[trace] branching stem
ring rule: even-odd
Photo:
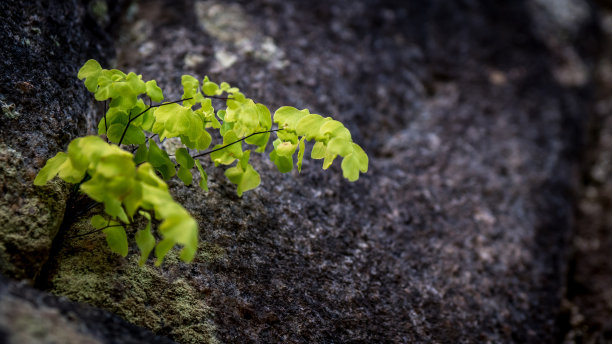
[[[123,225],[109,225],[98,229],[81,234],[67,237],[65,238],[68,239],[76,238],[80,237],[96,233],[108,228],[115,227],[123,227]]]
[[[250,137],[255,135],[260,134],[270,133],[278,131],[283,130],[282,128],[278,129],[275,129],[266,131],[258,132],[253,133],[240,139],[230,143],[218,148],[198,154],[192,157],[192,158],[196,158],[208,155],[212,153],[223,149],[228,147],[232,145],[243,141]]]
[[[152,108],[181,102],[182,101],[189,100],[193,98],[191,97],[189,98],[181,99],[176,101],[168,102],[156,105],[150,105],[144,110],[140,113],[132,118],[129,119],[127,124],[118,143],[118,146],[120,146],[124,138],[131,123],[132,122]]]

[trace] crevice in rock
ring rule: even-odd
[[[86,196],[79,193],[77,186],[74,186],[67,201],[66,208],[60,227],[53,240],[52,245],[46,260],[37,274],[34,278],[33,286],[40,290],[51,290],[51,277],[56,267],[56,258],[65,242],[66,235],[71,227],[78,218],[86,214],[91,208],[97,204]]]

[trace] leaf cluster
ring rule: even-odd
[[[199,159],[208,155],[215,166],[230,165],[225,172],[226,177],[237,186],[238,195],[257,187],[261,181],[260,176],[249,161],[252,153],[265,153],[272,131],[278,135],[269,156],[281,173],[292,172],[294,164],[301,171],[307,141],[314,141],[310,156],[314,159],[323,159],[323,169],[327,169],[338,156],[342,157],[341,167],[345,178],[355,182],[368,168],[368,157],[361,147],[353,142],[349,130],[339,121],[287,106],[279,108],[272,117],[268,108],[246,97],[239,89],[224,82],[217,84],[205,77],[201,82],[192,76],[182,75],[183,94],[180,101],[164,102],[163,92],[155,80],[143,81],[142,76],[131,72],[127,74],[115,69],[103,69],[96,60],[88,60],[77,74],[97,100],[107,102],[108,107],[98,125],[98,136],[89,136],[75,139],[70,144],[66,153],[61,152],[49,160],[34,180],[36,185],[43,185],[57,175],[66,182],[80,184],[80,190],[94,200],[104,204],[105,217],[96,214],[92,219],[92,226],[104,232],[111,250],[125,257],[128,251],[126,228],[133,225],[135,216],[143,216],[148,224],[136,232],[135,241],[141,252],[140,264],[144,264],[154,248],[157,259],[156,264],[160,264],[167,253],[176,245],[182,246],[181,259],[187,262],[192,260],[197,249],[198,233],[197,223],[184,208],[173,200],[164,181],[176,176],[187,185],[193,184],[193,170],[197,170],[200,176],[199,187],[208,192],[208,176]],[[183,146],[175,151],[173,158],[155,142],[155,135],[159,143],[168,138],[178,138]],[[209,130],[217,130],[223,141],[207,150],[213,142]],[[215,110],[212,100],[226,102],[224,107]],[[161,240],[157,240],[152,225],[158,222],[157,233]],[[135,147],[132,152],[122,149],[122,144]],[[244,144],[255,147],[246,150]],[[279,126],[272,130],[273,122]]]

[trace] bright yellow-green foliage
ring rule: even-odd
[[[70,183],[80,184],[80,190],[94,200],[104,204],[105,217],[96,214],[91,221],[93,227],[104,231],[111,251],[124,256],[128,253],[127,228],[133,226],[135,216],[142,216],[147,222],[145,228],[135,232],[135,241],[141,252],[140,265],[144,264],[154,248],[157,259],[156,264],[161,264],[165,255],[177,244],[182,246],[181,259],[189,263],[194,257],[198,242],[197,223],[184,208],[173,200],[164,181],[176,175],[187,185],[193,184],[193,167],[200,173],[199,186],[208,192],[208,177],[198,158],[209,154],[214,166],[236,164],[225,171],[227,178],[236,185],[238,196],[260,185],[260,175],[249,162],[251,150],[243,150],[243,142],[255,146],[255,153],[263,153],[266,149],[271,133],[278,133],[270,157],[281,173],[290,172],[294,164],[293,157],[297,150],[296,167],[301,171],[306,141],[315,141],[310,155],[314,159],[324,159],[323,169],[327,169],[338,155],[343,158],[341,166],[345,178],[355,182],[368,168],[368,158],[362,148],[353,142],[349,131],[338,121],[291,107],[281,107],[275,112],[273,121],[268,108],[246,97],[237,89],[224,82],[218,85],[205,77],[201,83],[192,76],[184,75],[181,80],[184,91],[181,100],[152,105],[151,101],[162,102],[164,97],[155,80],[144,82],[141,75],[102,68],[96,60],[88,60],[77,74],[98,101],[109,101],[108,109],[98,124],[98,134],[106,136],[107,142],[97,136],[77,138],[70,143],[67,153],[61,152],[47,162],[34,181],[35,185],[43,185],[56,176]],[[177,136],[184,146],[175,151],[174,160],[152,140],[155,135],[160,141]],[[224,141],[206,152],[212,141],[209,129],[218,129]],[[226,108],[217,110],[213,106],[212,99],[225,100]],[[138,145],[133,154],[122,149],[120,145]],[[158,222],[156,228],[161,240],[157,240],[151,228]],[[279,125],[277,129],[272,129],[273,122]],[[148,98],[148,106],[142,97]]]
[[[144,163],[136,167],[132,154],[106,142],[96,135],[73,139],[68,148],[68,154],[61,152],[47,162],[34,181],[34,185],[44,185],[58,174],[64,180],[76,183],[80,182],[87,175],[91,178],[80,185],[80,189],[94,200],[103,203],[105,211],[110,218],[106,219],[99,215],[94,216],[91,222],[94,227],[105,231],[110,249],[123,256],[127,256],[128,246],[125,225],[130,224],[137,210],[141,208],[140,214],[149,220],[147,227],[136,233],[136,242],[141,251],[141,263],[144,263],[155,245],[155,239],[150,231],[150,214],[144,211],[154,212],[156,219],[162,221],[159,227],[159,231],[163,238],[155,247],[159,265],[170,248],[177,244],[183,245],[181,258],[189,262],[195,254],[198,239],[196,222],[184,208],[173,200],[164,181],[157,176],[151,164]]]

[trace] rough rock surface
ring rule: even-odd
[[[96,344],[100,343],[118,344],[157,343],[175,343],[167,338],[155,335],[149,331],[130,324],[116,316],[104,311],[85,305],[81,305],[53,295],[33,289],[24,283],[12,281],[0,274],[0,342],[7,344],[28,344],[51,343],[74,344]]]
[[[135,269],[135,256],[125,260],[112,256],[99,235],[64,240],[51,266],[47,288],[56,293],[104,308],[184,343],[212,341],[233,342],[550,342],[559,336],[556,322],[563,292],[569,235],[573,219],[571,197],[586,112],[584,89],[590,80],[584,50],[590,40],[577,40],[589,27],[590,11],[579,20],[565,20],[558,10],[539,15],[550,3],[542,0],[534,7],[526,1],[433,1],[408,3],[391,1],[322,1],[297,2],[269,1],[152,1],[132,8],[123,31],[118,67],[136,71],[164,86],[168,100],[180,97],[180,74],[189,73],[231,83],[271,108],[289,104],[343,120],[370,155],[371,172],[352,185],[342,179],[338,166],[322,172],[318,161],[307,161],[301,174],[280,175],[266,157],[252,157],[262,176],[262,186],[239,199],[221,171],[207,164],[211,181],[209,193],[171,181],[173,195],[190,210],[200,223],[203,250],[191,266],[172,259],[162,268]],[[75,220],[65,237],[89,230],[86,217]],[[564,40],[549,39],[557,30],[568,30]]]
[[[577,204],[577,218],[572,247],[573,254],[570,263],[570,272],[565,303],[566,313],[566,330],[565,343],[612,343],[612,266],[611,262],[612,242],[612,115],[612,52],[612,4],[604,1],[598,1],[601,7],[598,18],[601,30],[601,51],[594,75],[597,87],[593,107],[593,115],[589,123],[589,138],[582,169],[582,186]]]
[[[68,195],[68,186],[55,182],[41,188],[32,185],[35,176],[46,160],[65,148],[71,139],[87,131],[88,114],[92,105],[91,99],[74,76],[80,64],[92,57],[105,60],[114,50],[103,52],[104,46],[112,46],[108,34],[97,25],[86,7],[76,1],[68,1],[48,3],[43,1],[10,1],[0,1],[0,12],[4,14],[0,24],[0,40],[3,46],[0,50],[0,152],[0,271],[14,278],[33,280],[46,260],[54,237],[62,221]]]
[[[262,186],[239,199],[221,169],[204,162],[211,178],[209,193],[171,181],[172,194],[189,209],[200,224],[202,248],[190,266],[172,256],[162,268],[137,268],[135,255],[123,259],[110,253],[101,234],[73,237],[89,230],[88,215],[68,216],[38,286],[111,311],[128,320],[183,343],[230,342],[550,342],[560,337],[557,321],[565,282],[568,241],[573,220],[571,199],[587,110],[589,71],[588,47],[592,44],[590,8],[581,0],[545,1],[359,1],[156,1],[133,3],[125,12],[117,66],[157,80],[170,100],[180,97],[180,76],[185,73],[231,83],[272,109],[289,104],[342,120],[370,156],[370,171],[353,185],[342,178],[338,162],[328,171],[320,171],[320,161],[305,161],[301,174],[280,175],[267,157],[251,157],[262,178]],[[87,58],[100,58],[95,38],[79,39],[85,28],[74,23],[75,36],[65,35],[67,54],[41,72],[16,62],[27,50],[19,40],[1,53],[2,134],[0,176],[3,188],[0,243],[21,242],[9,235],[44,230],[44,253],[60,223],[66,192],[57,197],[44,224],[12,224],[24,207],[12,209],[10,196],[40,192],[28,186],[45,159],[64,147],[69,139],[93,126],[85,89],[76,81],[75,70]],[[3,246],[3,270],[17,278],[32,277],[28,267],[40,267],[39,259],[27,262]],[[17,84],[24,72],[38,86],[37,79],[58,80],[69,97],[54,95],[59,86],[39,88],[29,97],[27,84]],[[67,3],[48,25],[59,32],[42,36],[53,52],[53,35],[62,34],[73,20],[60,12],[75,3]],[[87,24],[97,20],[83,8],[74,16]],[[25,7],[34,14],[42,8],[36,2]],[[8,20],[21,23],[20,13],[12,13]],[[43,104],[48,112],[34,116]],[[48,209],[37,205],[25,209]]]

